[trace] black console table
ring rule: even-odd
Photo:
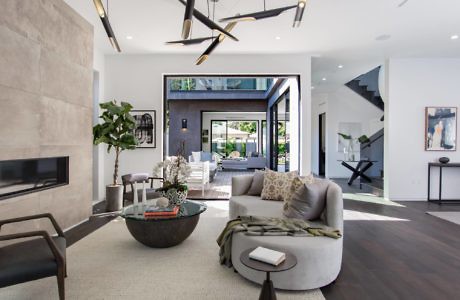
[[[443,173],[443,168],[460,168],[460,163],[449,163],[445,164],[441,163],[428,163],[428,195],[427,200],[430,202],[439,203],[437,204],[450,203],[460,203],[460,199],[442,199],[442,183],[443,178],[442,171]],[[438,199],[432,199],[431,196],[431,170],[434,166],[439,168],[439,195]]]

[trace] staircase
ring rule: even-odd
[[[345,85],[368,101],[377,107],[384,112],[384,103],[380,95],[378,87],[380,66],[364,74],[359,76],[347,83]]]
[[[383,175],[384,153],[384,129],[381,129],[370,137],[368,142],[361,145],[360,153],[361,159],[368,159],[375,162],[371,168],[365,172],[367,176],[372,177],[372,182],[368,183],[362,180],[360,184],[368,186],[371,190],[371,193],[377,196],[383,196]],[[380,66],[359,76],[347,83],[345,85],[382,111],[384,111],[384,102],[380,95],[378,85],[379,80]],[[383,121],[383,117],[382,115],[381,121]]]

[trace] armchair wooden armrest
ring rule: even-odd
[[[159,180],[160,182],[164,182],[164,178],[160,177],[150,177],[148,178],[150,181],[150,188],[153,188],[153,184],[154,180]]]
[[[0,220],[0,230],[3,225],[11,223],[15,223],[20,222],[37,219],[48,218],[52,224],[57,233],[59,237],[65,237],[64,233],[60,226],[59,226],[57,222],[52,215],[53,214],[47,213],[42,213],[44,214],[40,214],[34,215],[21,217],[4,220]],[[49,235],[45,230],[45,232],[49,237]],[[40,231],[33,231],[36,232],[42,232]]]
[[[65,264],[65,260],[63,255],[57,247],[48,232],[44,231],[40,230],[42,231],[32,231],[12,234],[0,236],[0,241],[4,241],[24,238],[35,237],[40,237],[44,238],[53,254],[56,260],[59,264],[63,265]]]

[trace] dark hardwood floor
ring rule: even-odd
[[[344,232],[344,246],[342,270],[335,283],[321,289],[326,299],[460,299],[460,226],[450,222],[428,215],[425,211],[460,211],[460,205],[440,205],[424,202],[398,202],[402,207],[354,201],[345,199],[344,204],[346,210],[368,213],[404,220],[379,221],[371,220],[346,220]]]
[[[105,210],[105,201],[97,204],[93,206],[93,216],[90,217],[89,220],[71,229],[66,232],[67,246],[68,247],[72,245],[81,239],[103,226],[112,220],[117,216],[109,214],[104,214]]]
[[[440,205],[423,202],[399,202],[403,207],[385,205],[344,199],[345,210],[374,214],[401,220],[345,220],[344,246],[342,270],[335,283],[321,289],[326,299],[386,299],[460,299],[460,226],[426,214],[426,211],[460,211],[460,205]],[[69,246],[112,220],[115,216],[105,215],[99,216],[95,215],[88,221],[66,232]],[[357,189],[357,185],[351,187],[345,186],[347,181],[339,182],[347,193],[359,193],[368,191]],[[101,214],[104,210],[104,203],[100,203],[94,207],[94,214]]]

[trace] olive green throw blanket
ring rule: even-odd
[[[233,233],[243,232],[247,235],[262,236],[283,236],[302,237],[311,236],[309,237],[323,236],[338,239],[342,236],[340,231],[326,226],[315,224],[311,224],[303,220],[297,219],[286,219],[269,217],[249,216],[242,216],[228,222],[225,228],[216,240],[220,248],[219,254],[220,258],[220,263],[232,267],[231,255],[232,239]]]

